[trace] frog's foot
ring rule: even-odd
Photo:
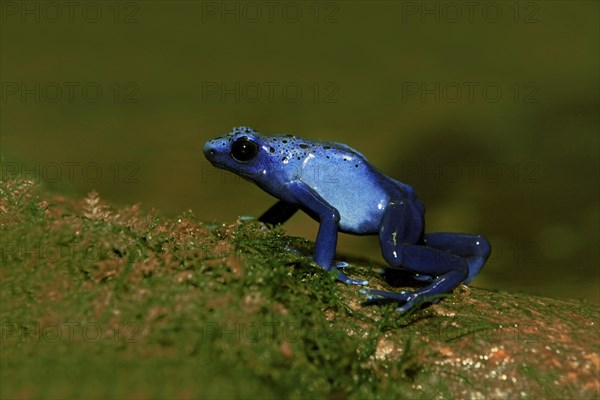
[[[341,268],[346,268],[350,265],[348,263],[343,261],[339,261],[334,263],[334,267],[338,269]]]
[[[434,302],[434,300],[427,299],[421,294],[415,292],[405,291],[397,293],[375,290],[371,290],[361,289],[360,293],[367,296],[367,303],[384,302],[394,302],[405,303],[396,309],[397,312],[404,313],[427,302]]]
[[[350,284],[357,285],[365,286],[368,285],[368,281],[365,280],[353,279],[350,278],[336,268],[332,268],[332,272],[337,273],[336,279],[346,284]]]

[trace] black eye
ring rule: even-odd
[[[257,156],[258,152],[258,145],[253,141],[244,136],[245,137],[241,137],[234,141],[231,147],[231,155],[236,161],[243,162],[247,162],[251,160]]]

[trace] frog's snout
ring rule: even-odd
[[[205,157],[210,160],[212,158],[217,154],[216,147],[216,145],[211,141],[209,141],[204,144],[203,151]]]

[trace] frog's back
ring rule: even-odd
[[[324,142],[307,140],[293,136],[271,136],[268,140],[271,151],[279,156],[280,167],[287,175],[286,180],[300,180],[307,184],[340,213],[340,230],[352,233],[374,233],[378,231],[385,208],[390,199],[400,199],[410,197],[412,192],[411,188],[386,176],[368,162],[364,155],[344,144],[333,142]]]

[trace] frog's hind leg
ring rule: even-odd
[[[473,280],[479,273],[481,269],[487,260],[491,252],[491,247],[486,238],[480,235],[445,232],[425,234],[424,241],[426,245],[434,248],[448,252],[461,257],[467,262],[469,272],[467,277],[463,283],[467,284]]]
[[[469,269],[467,261],[458,255],[427,245],[422,234],[423,224],[421,215],[411,206],[410,202],[398,200],[393,200],[388,203],[382,221],[379,236],[383,256],[391,267],[404,269],[416,274],[434,277],[430,284],[418,290],[407,292],[395,293],[372,290],[363,290],[362,293],[368,295],[367,301],[387,301],[392,300],[406,303],[397,311],[404,312],[424,302],[431,301],[443,294],[450,292],[468,277]]]

